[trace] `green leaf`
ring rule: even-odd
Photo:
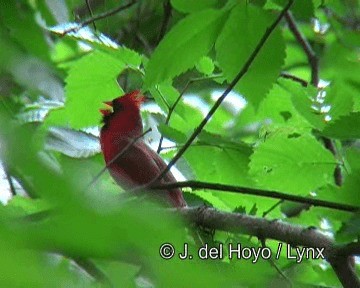
[[[343,225],[336,235],[336,240],[340,242],[347,243],[355,241],[360,237],[360,213],[358,212],[359,213],[355,213],[351,219]]]
[[[359,186],[360,188],[360,169],[358,170],[352,171],[352,173],[345,178],[345,181],[338,194],[338,198],[341,194],[340,199],[341,201],[353,205],[360,207]]]
[[[359,170],[360,172],[360,151],[354,144],[354,147],[352,147],[346,150],[344,156],[348,163],[350,167],[348,168],[347,166],[347,169],[350,169],[350,171],[357,170]]]
[[[186,135],[193,132],[194,127],[195,127],[200,123],[203,118],[202,113],[197,108],[193,107],[186,103],[185,104],[182,98],[178,103],[170,119],[169,126],[181,132]],[[151,89],[151,93],[162,110],[166,113],[168,113],[169,107],[173,106],[179,95],[179,93],[174,87],[166,83],[158,85],[157,89]]]
[[[248,166],[251,149],[243,146],[238,148],[235,146],[229,146],[219,147],[203,144],[198,144],[190,147],[185,154],[185,158],[193,169],[197,180],[201,181],[250,187],[252,183],[248,175]],[[226,193],[213,191],[209,191],[199,194],[198,191],[193,192],[202,197],[216,207],[224,209],[224,203],[228,209],[225,210],[231,211],[240,205],[245,206],[250,210],[254,203],[254,199],[251,197],[239,197],[239,195],[234,193]],[[222,204],[221,207],[218,207],[219,203],[213,200],[217,198],[220,199]]]
[[[117,261],[107,261],[101,260],[103,261],[96,261],[96,265],[97,263],[101,269],[110,280],[111,278],[111,283],[113,287],[135,287],[134,283],[134,279],[136,278],[139,273],[140,268],[139,266],[135,266]]]
[[[294,106],[292,100],[292,94],[286,89],[280,85],[275,84],[266,97],[261,103],[258,109],[257,114],[261,121],[272,120],[268,125],[275,126],[276,127],[280,124],[284,126],[284,128],[291,130],[295,128],[296,129],[302,128],[306,129],[310,129],[310,125],[308,123],[297,110]],[[283,79],[279,79],[279,81],[281,84]]]
[[[123,62],[129,67],[133,69],[139,69],[139,67],[141,64],[142,60],[142,56],[135,51],[130,49],[123,46],[117,49],[112,51],[113,52],[113,56],[117,58],[119,60]]]
[[[330,115],[332,120],[338,119],[341,116],[349,114],[353,110],[354,102],[353,98],[355,98],[358,92],[350,87],[351,86],[342,81],[334,81],[329,88],[326,90],[327,94],[325,100],[324,105],[330,105],[330,110],[328,115]]]
[[[292,101],[294,106],[299,113],[315,128],[322,130],[325,125],[325,115],[314,109],[315,106],[319,111],[321,104],[315,101],[318,92],[315,87],[310,86],[308,87],[302,87],[300,84],[290,80],[284,79],[279,79],[278,81],[282,87],[288,91],[292,96]]]
[[[359,84],[359,77],[356,75],[360,75],[360,66],[358,62],[358,57],[356,49],[350,49],[344,46],[338,41],[333,41],[335,42],[328,46],[321,61],[322,73],[322,77],[327,77],[324,79],[333,79],[351,81],[355,83]]]
[[[244,65],[264,34],[266,30],[272,23],[274,18],[270,14],[258,7],[244,4],[238,4],[232,11],[228,20],[221,34],[216,43],[217,58],[219,65],[223,70],[226,78],[229,82],[233,80],[240,70]],[[250,68],[236,86],[235,89],[244,95],[248,101],[253,103],[256,108],[270,89],[280,73],[285,57],[285,45],[279,28],[276,28],[272,33],[260,51]]]
[[[218,2],[218,0],[198,0],[194,1],[182,0],[171,0],[171,5],[177,10],[184,13],[190,13],[200,11],[209,8],[215,8]]]
[[[41,199],[33,199],[21,196],[15,195],[17,196],[12,197],[8,204],[6,206],[7,212],[9,212],[15,216],[19,217],[20,216],[24,216],[40,212],[46,210],[52,206],[47,203],[47,202]]]
[[[44,34],[40,26],[36,23],[35,18],[35,13],[30,6],[26,1],[22,1],[22,4],[18,4],[16,1],[0,1],[0,23],[6,27],[9,31],[12,38],[18,43],[27,51],[43,60],[49,61],[49,47],[44,36]]]
[[[277,134],[258,146],[251,157],[250,168],[250,173],[258,182],[261,187],[283,191],[295,194],[306,194],[319,187],[332,182],[335,165],[335,160],[332,154],[322,146],[323,145],[310,135],[302,135],[293,133],[287,135]]]
[[[353,109],[354,102],[353,99],[356,92],[343,82],[339,81],[333,83],[323,91],[319,91],[314,87],[311,86],[307,87],[303,87],[299,84],[286,79],[279,79],[278,81],[282,87],[284,87],[292,96],[292,100],[295,107],[302,116],[315,128],[321,130],[328,125],[326,118],[330,116],[333,121],[341,116],[349,114]]]
[[[124,93],[117,83],[116,79],[120,72],[125,68],[125,64],[114,55],[98,51],[95,51],[79,59],[70,69],[66,82],[66,99],[65,108],[51,113],[48,121],[55,125],[59,120],[62,125],[65,119],[70,124],[72,128],[80,128],[97,125],[100,121],[101,115],[98,110],[102,107],[102,102],[110,100]]]
[[[314,6],[312,0],[303,0],[301,1],[294,1],[293,5],[291,6],[291,10],[295,17],[295,19],[305,20],[309,20],[312,17],[314,17]],[[271,0],[275,3],[282,7],[283,7],[289,2],[286,0]]]
[[[154,88],[150,89],[151,94],[154,98],[156,102],[162,110],[166,113],[168,113],[169,107],[173,106],[177,99],[180,93],[169,83],[163,83]],[[176,109],[181,111],[181,109],[178,105],[182,103],[180,102],[179,102],[176,108]]]
[[[194,66],[201,56],[205,56],[212,47],[223,25],[227,14],[225,11],[205,10],[200,12],[189,15],[178,23],[164,38],[160,43],[154,52],[146,68],[146,73],[143,86],[147,89],[156,84],[161,83],[178,75],[186,71]]]
[[[186,135],[176,129],[172,127],[170,127],[164,124],[160,124],[158,127],[158,129],[164,137],[165,137],[177,143],[182,143],[186,142],[187,138]]]
[[[208,75],[212,74],[215,68],[215,66],[211,58],[205,56],[201,58],[196,65],[196,69],[201,73],[207,75]]]
[[[331,138],[335,138],[344,140],[349,139],[359,139],[360,137],[360,112],[357,112],[353,113],[349,114],[351,115],[342,116],[337,120],[328,124],[322,132],[323,134],[324,135]]]
[[[74,40],[66,38],[62,38],[64,39],[59,40],[54,46],[51,57],[53,62],[58,63],[57,66],[63,69],[70,68],[72,63],[71,59],[77,59],[78,57],[78,48],[77,44]]]

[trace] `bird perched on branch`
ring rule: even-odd
[[[103,102],[110,108],[99,110],[103,115],[103,121],[104,125],[101,129],[100,136],[101,147],[105,161],[111,175],[119,185],[126,189],[130,189],[147,184],[154,180],[167,165],[162,158],[145,143],[141,137],[143,133],[143,127],[140,112],[140,107],[145,98],[138,90],[124,95],[108,102]],[[159,192],[153,191],[154,196],[170,204],[174,207],[185,207],[186,205],[181,189],[170,189],[165,192]],[[176,179],[170,171],[156,184],[176,182]]]

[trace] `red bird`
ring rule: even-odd
[[[100,111],[103,115],[103,126],[100,133],[101,148],[110,173],[119,185],[126,189],[133,188],[147,184],[157,177],[166,166],[166,164],[160,156],[147,145],[146,145],[142,139],[138,139],[123,155],[114,161],[113,159],[136,138],[140,137],[143,132],[143,127],[140,112],[140,106],[143,102],[145,98],[138,90],[117,98],[109,102],[103,102],[112,108],[112,111],[108,109],[101,109]],[[154,191],[153,193],[161,196],[162,200],[165,196],[165,201],[175,207],[185,207],[186,203],[183,197],[181,189],[169,189],[166,193],[162,194]],[[161,183],[172,183],[177,181],[170,171],[162,178]]]

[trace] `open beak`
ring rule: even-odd
[[[108,106],[113,107],[112,101],[104,101],[103,103]]]
[[[100,112],[104,115],[102,116],[106,116],[112,113],[112,109],[100,109]],[[107,101],[103,102],[103,103],[111,108],[113,107],[112,101]]]

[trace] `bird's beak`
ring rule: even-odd
[[[102,116],[106,116],[112,113],[112,109],[100,109],[100,112],[104,115]],[[113,107],[112,101],[107,101],[103,102],[103,103],[111,108]]]

